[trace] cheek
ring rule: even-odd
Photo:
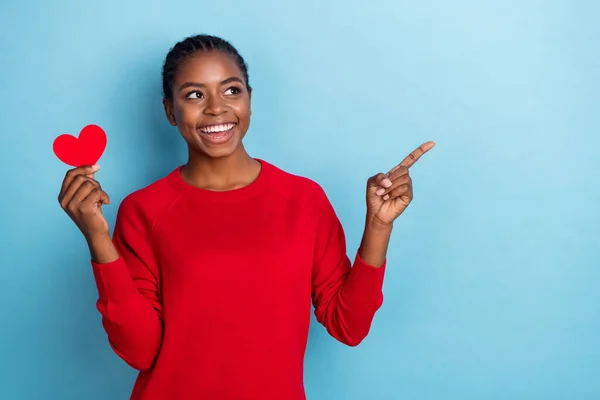
[[[197,120],[197,115],[199,111],[197,107],[192,106],[184,104],[178,104],[174,111],[175,116],[178,122],[185,122],[189,120]]]
[[[244,101],[235,105],[235,111],[237,116],[242,120],[247,123],[247,120],[249,120],[251,112],[250,109],[250,102],[248,101]]]

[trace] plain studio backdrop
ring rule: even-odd
[[[62,133],[77,134],[86,124],[99,124],[107,131],[108,143],[97,177],[113,201],[104,209],[112,229],[121,198],[163,176],[186,161],[186,147],[177,130],[166,123],[161,102],[161,66],[170,46],[192,33],[212,33],[230,40],[248,61],[253,92],[253,122],[244,143],[252,156],[263,158],[288,171],[313,178],[325,188],[345,228],[350,256],[360,243],[365,212],[365,182],[370,175],[387,171],[421,143],[434,139],[438,144],[411,169],[416,199],[396,222],[389,250],[384,303],[374,320],[370,335],[357,349],[338,344],[313,318],[305,362],[305,384],[309,400],[456,399],[598,399],[600,395],[600,203],[598,147],[600,143],[600,3],[593,1],[322,1],[112,1],[4,1],[0,7],[0,82],[1,182],[0,399],[128,399],[136,374],[110,348],[95,305],[97,294],[84,238],[56,201],[67,168],[52,153],[52,140]]]

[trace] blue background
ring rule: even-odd
[[[265,159],[286,170],[313,178],[325,188],[346,230],[350,256],[359,244],[363,226],[365,181],[372,174],[388,170],[422,142],[433,139],[439,144],[412,169],[416,199],[396,224],[390,247],[384,306],[377,314],[369,337],[357,348],[348,348],[332,340],[321,326],[312,325],[306,359],[306,389],[309,400],[330,399],[596,399],[600,397],[600,210],[600,162],[597,155],[600,126],[600,3],[592,1],[375,1],[368,7],[366,1],[177,1],[80,2],[74,1],[4,1],[0,7],[0,72],[1,194],[0,399],[126,399],[137,374],[111,352],[96,309],[96,291],[84,238],[58,205],[57,194],[67,168],[52,155],[52,140],[61,133],[77,134],[88,123],[100,124],[108,133],[108,145],[97,176],[113,200],[105,210],[111,228],[122,197],[156,180],[187,159],[184,142],[166,120],[162,111],[160,74],[164,56],[174,43],[192,33],[213,33],[232,41],[248,61],[254,93],[252,126],[245,142],[251,155]]]

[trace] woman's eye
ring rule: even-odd
[[[192,99],[198,99],[202,97],[203,96],[201,92],[197,91],[196,91],[189,93],[187,96],[187,98]]]
[[[228,89],[227,89],[225,93],[228,94],[234,95],[239,93],[242,91],[238,88],[236,87],[232,87]]]

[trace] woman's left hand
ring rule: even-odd
[[[425,153],[435,146],[435,143],[430,141],[425,143],[410,154],[399,164],[386,174],[380,173],[370,178],[367,183],[367,217],[374,219],[377,223],[391,226],[394,220],[403,213],[413,199],[412,181],[409,175],[409,169]]]

